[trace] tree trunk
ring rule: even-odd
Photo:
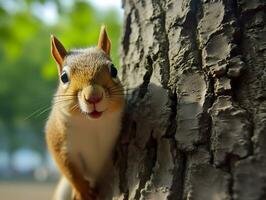
[[[128,90],[128,97],[123,129],[121,139],[118,145],[116,159],[116,179],[114,199],[142,199],[161,200],[165,199],[182,200],[266,200],[266,69],[265,65],[266,61],[266,0],[130,0],[124,0],[125,13],[124,30],[122,41],[122,80]]]

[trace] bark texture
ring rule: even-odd
[[[114,195],[114,199],[125,200],[131,199],[138,200],[142,199],[161,200],[265,200],[266,196],[266,61],[266,0],[125,0],[123,4],[125,11],[124,32],[122,40],[122,82],[129,88],[127,106],[122,134],[117,150],[116,163],[116,181]]]

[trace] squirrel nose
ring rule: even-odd
[[[86,100],[88,103],[93,104],[94,104],[98,103],[102,100],[103,96],[104,95],[98,96],[94,95],[96,96],[91,96],[87,99]]]

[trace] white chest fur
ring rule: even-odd
[[[75,163],[80,171],[84,174],[84,178],[85,178],[92,182],[96,181],[105,164],[109,161],[112,151],[120,131],[121,123],[121,112],[103,115],[100,119],[96,120],[90,120],[83,116],[73,116],[68,119],[67,126],[67,144],[71,161]]]

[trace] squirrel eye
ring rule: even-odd
[[[64,71],[63,71],[61,75],[61,80],[63,83],[67,83],[69,81],[67,73]]]
[[[112,78],[116,78],[117,76],[117,70],[114,65],[115,64],[111,64],[110,69],[110,71]]]

